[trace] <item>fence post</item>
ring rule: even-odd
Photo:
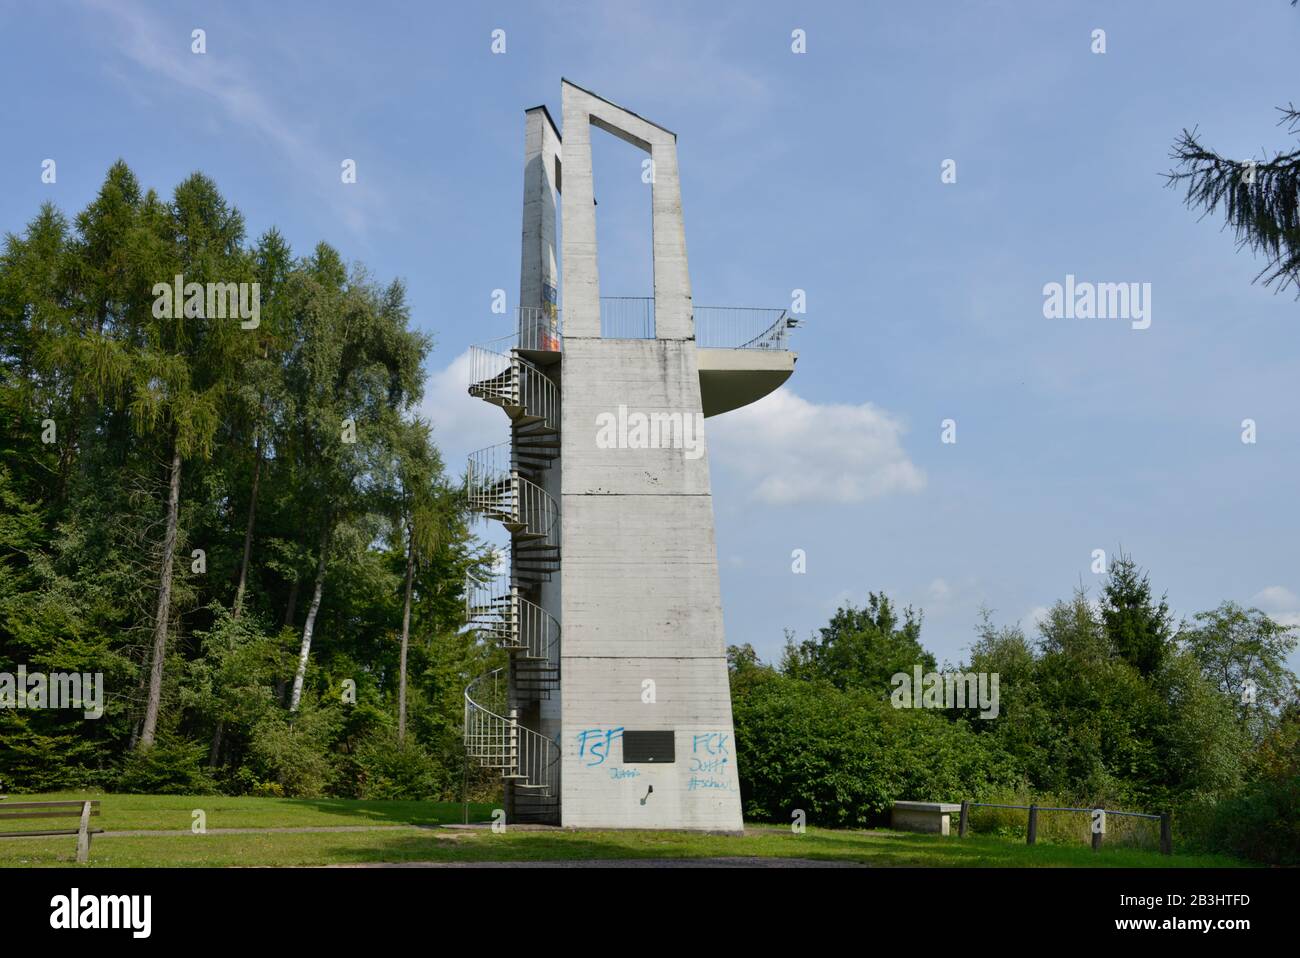
[[[1093,809],[1092,848],[1094,852],[1099,851],[1102,844],[1105,825],[1105,812],[1101,809]],[[1096,819],[1099,812],[1100,814],[1100,820]]]
[[[964,799],[961,803],[959,822],[959,837],[963,838],[967,836],[968,828],[969,801]]]
[[[78,835],[77,858],[77,863],[87,863],[90,847],[89,823],[92,807],[91,801],[85,801],[82,808]]]
[[[1171,813],[1167,812],[1163,812],[1160,816],[1160,834],[1161,852],[1165,855],[1172,855]]]
[[[1030,804],[1029,809],[1027,840],[1027,845],[1033,845],[1036,843],[1038,808],[1037,804]]]

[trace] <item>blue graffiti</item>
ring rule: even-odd
[[[701,772],[714,773],[723,771],[728,763],[728,758],[705,759],[694,757],[691,760],[690,772]]]
[[[729,784],[718,778],[712,776],[704,777],[692,775],[688,783],[688,791],[703,790],[709,789],[729,791],[733,790]]]
[[[640,771],[636,769],[613,767],[610,770],[610,775],[612,779],[617,780],[629,779],[639,777]]]
[[[703,751],[710,755],[728,755],[727,741],[730,736],[722,733],[714,732],[713,733],[697,734],[693,736],[692,752],[700,752],[702,743],[704,747]]]
[[[610,749],[614,740],[622,738],[624,727],[607,729],[592,728],[583,730],[577,734],[580,758],[590,755],[593,760],[586,763],[588,768],[603,764],[610,755]]]

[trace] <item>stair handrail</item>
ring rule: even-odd
[[[508,576],[498,575],[485,580],[467,577],[465,586],[467,622],[482,630],[497,634],[507,634],[511,639],[511,645],[518,647],[527,658],[544,660],[547,668],[559,670],[560,661],[559,654],[560,622],[541,606],[520,594],[520,590],[512,584]]]
[[[464,691],[465,709],[464,739],[467,750],[485,766],[501,768],[505,773],[522,776],[525,784],[542,787],[545,794],[553,793],[557,784],[559,748],[553,740],[520,724],[514,715],[502,716],[476,701],[470,693],[479,694],[475,688],[490,677],[493,681],[495,695],[498,691],[503,669],[497,667],[471,681]]]

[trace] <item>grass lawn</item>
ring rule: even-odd
[[[1095,853],[1086,845],[1025,844],[995,837],[946,837],[885,831],[809,830],[797,836],[784,826],[750,826],[743,837],[660,831],[511,831],[498,835],[486,830],[416,830],[403,826],[461,822],[462,806],[457,804],[169,796],[105,795],[101,799],[101,827],[111,830],[189,829],[191,810],[205,809],[209,829],[358,825],[393,826],[380,831],[95,837],[89,867],[315,865],[379,862],[674,858],[760,856],[855,862],[873,866],[1140,867],[1233,867],[1243,863],[1220,856],[1175,855],[1168,858],[1153,852],[1114,847]],[[75,862],[75,836],[0,840],[0,867],[66,866]],[[11,796],[10,801],[85,797],[63,794],[44,796]],[[471,820],[485,820],[492,806],[471,806]]]
[[[195,809],[205,812],[207,828],[267,828],[278,827],[383,825],[433,825],[463,822],[464,808],[461,804],[408,801],[364,801],[340,799],[297,799],[184,795],[110,795],[81,792],[62,792],[33,795],[12,795],[0,807],[12,802],[100,800],[100,816],[92,821],[95,827],[110,831],[191,829]],[[489,804],[470,804],[469,821],[489,821],[493,806]],[[40,827],[19,821],[5,824],[0,831]]]

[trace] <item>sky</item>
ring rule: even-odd
[[[807,297],[795,376],[766,400],[707,422],[727,641],[777,658],[788,630],[804,639],[843,605],[878,590],[925,613],[921,641],[942,661],[961,662],[982,608],[1033,633],[1046,608],[1080,586],[1097,596],[1094,550],[1130,552],[1181,619],[1230,599],[1299,625],[1300,302],[1251,282],[1262,265],[1213,219],[1187,209],[1163,178],[1176,135],[1193,126],[1215,150],[1241,160],[1296,148],[1276,109],[1300,97],[1294,78],[1300,15],[1286,0],[899,4],[849,2],[369,3],[0,2],[0,231],[19,232],[47,199],[72,214],[91,200],[118,157],[164,196],[195,169],[210,175],[244,215],[252,237],[275,225],[301,255],[323,239],[385,280],[405,280],[414,324],[435,338],[422,407],[454,473],[470,451],[508,438],[503,415],[466,394],[468,346],[511,331],[491,309],[494,290],[518,297],[524,109],[545,103],[557,119],[562,76],[677,133],[688,253],[696,304],[789,307],[797,289]],[[603,295],[650,296],[649,198],[636,150],[603,133],[593,134]],[[1047,318],[1044,285],[1077,282],[1150,284],[1148,328],[1117,318]],[[355,161],[356,183],[342,183],[341,163]],[[44,160],[55,159],[56,182],[41,182]],[[1243,443],[1243,419],[1255,421],[1256,442]],[[806,573],[793,572],[794,549],[806,554]],[[191,51],[200,28],[207,52]]]

